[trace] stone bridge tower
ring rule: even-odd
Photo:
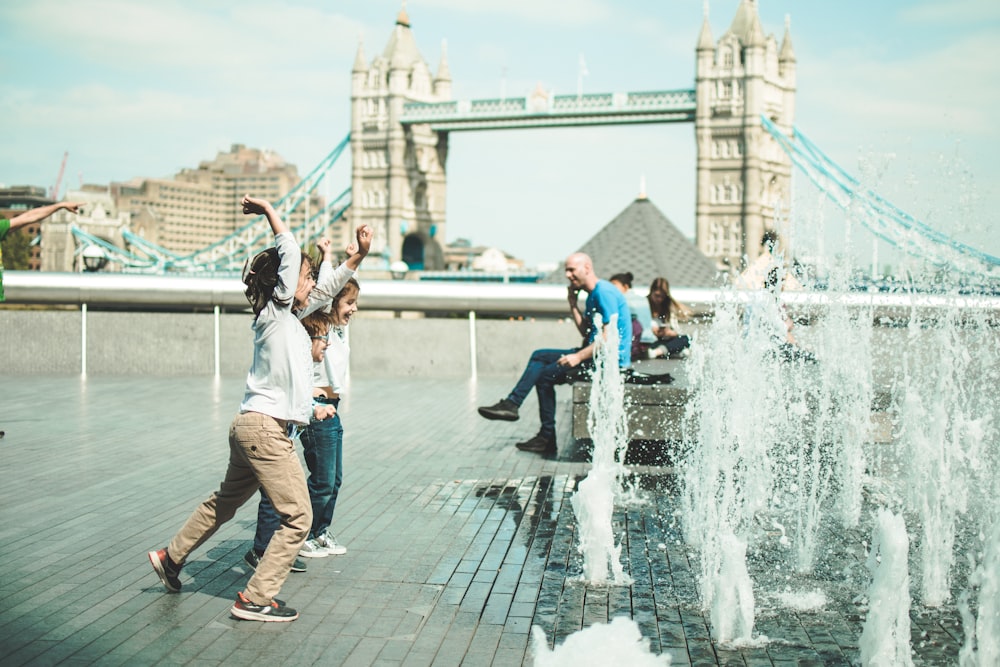
[[[451,100],[451,79],[444,48],[437,73],[434,77],[418,50],[404,6],[398,15],[392,35],[383,52],[368,65],[360,42],[352,74],[351,115],[352,182],[351,226],[367,223],[376,231],[371,254],[383,257],[387,265],[403,259],[412,269],[444,269],[442,244],[445,237],[447,132],[434,132],[426,125],[403,126],[400,121],[405,102],[441,102]]]
[[[791,201],[791,160],[762,126],[761,116],[765,115],[781,130],[790,135],[794,122],[796,83],[796,65],[788,20],[780,47],[773,35],[765,36],[761,26],[756,0],[741,0],[731,27],[714,43],[706,13],[696,51],[696,118],[695,123],[697,154],[696,232],[698,248],[722,269],[738,270],[745,256],[751,261],[760,254],[760,241],[765,231],[774,230],[782,236],[786,252],[790,252],[787,224]]]

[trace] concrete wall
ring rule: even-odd
[[[467,318],[392,318],[373,313],[360,313],[350,327],[352,353],[351,373],[364,376],[466,378],[472,375],[472,340],[476,343],[476,374],[506,376],[519,374],[532,350],[545,347],[568,348],[578,345],[581,338],[569,320],[476,320],[474,337]],[[86,315],[86,362],[88,375],[144,375],[169,376],[212,375],[215,367],[215,317],[213,313],[187,313],[90,311]],[[47,374],[80,374],[82,366],[83,313],[79,309],[49,310],[0,309],[0,376]],[[223,313],[219,315],[220,371],[223,375],[245,375],[252,358],[251,316],[245,313]]]

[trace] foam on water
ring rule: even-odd
[[[631,667],[668,667],[672,662],[668,655],[657,656],[649,652],[649,640],[642,637],[639,627],[632,619],[617,616],[608,624],[598,623],[570,635],[562,645],[549,649],[544,631],[539,626],[533,626],[531,647],[534,658],[533,667],[607,667],[613,665],[627,665]]]
[[[828,601],[826,594],[822,590],[807,591],[793,592],[787,591],[776,594],[775,597],[784,607],[796,611],[818,611],[825,607]]]

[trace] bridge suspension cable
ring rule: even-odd
[[[763,126],[796,165],[829,199],[848,212],[878,238],[915,257],[929,261],[933,265],[977,276],[992,275],[996,267],[1000,267],[1000,258],[981,251],[944,234],[902,210],[862,184],[831,159],[796,127],[790,138],[765,116],[761,116]]]
[[[126,228],[121,231],[126,248],[121,248],[73,225],[71,232],[80,243],[77,254],[88,246],[98,246],[109,261],[118,264],[126,271],[158,273],[169,272],[230,272],[240,270],[247,258],[270,244],[271,230],[265,216],[255,216],[244,225],[225,237],[201,249],[186,255],[179,255],[148,240]],[[285,220],[306,203],[350,143],[349,133],[323,160],[273,205]],[[351,202],[351,187],[347,188],[315,214],[310,215],[305,222],[291,229],[300,245],[304,246],[320,237],[329,225],[342,218]]]

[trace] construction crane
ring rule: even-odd
[[[49,191],[49,199],[55,201],[58,197],[68,157],[68,151],[65,151],[55,183]]]

